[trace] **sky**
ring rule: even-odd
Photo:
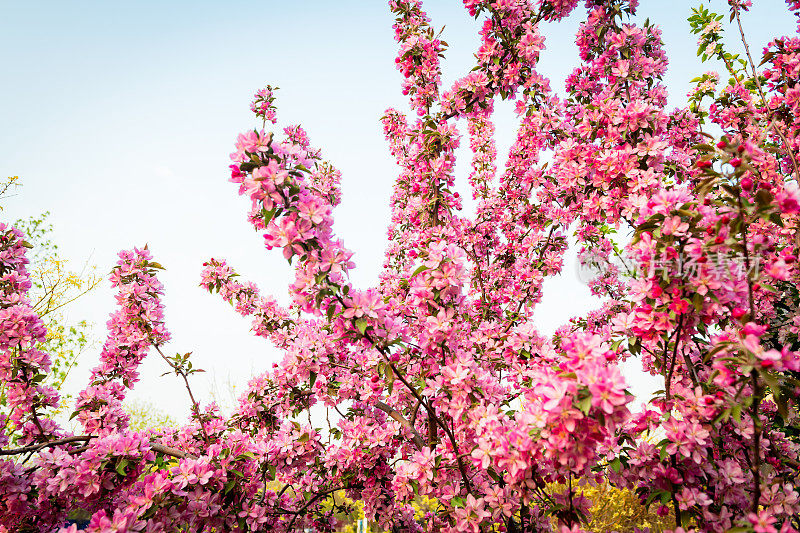
[[[407,109],[394,63],[393,18],[385,2],[377,0],[326,2],[314,0],[283,1],[83,0],[0,0],[0,59],[6,79],[0,88],[0,176],[19,175],[23,185],[5,203],[0,219],[6,222],[49,211],[55,243],[76,268],[88,261],[104,274],[115,264],[117,251],[146,244],[166,270],[160,277],[165,286],[166,320],[174,339],[167,348],[173,352],[193,352],[194,365],[207,371],[193,376],[193,387],[202,399],[230,405],[252,375],[270,367],[281,356],[270,344],[249,334],[250,321],[198,286],[202,263],[210,257],[224,258],[247,279],[257,282],[262,291],[286,302],[291,270],[279,251],[267,252],[246,219],[248,203],[228,180],[229,157],[236,135],[257,125],[248,107],[253,93],[267,83],[280,87],[277,99],[279,126],[301,123],[323,155],[342,171],[343,203],[335,210],[335,230],[355,254],[354,284],[360,288],[375,284],[382,263],[391,191],[398,170],[388,151],[379,120],[387,108]],[[695,2],[641,0],[638,17],[660,25],[671,67],[665,80],[673,107],[683,105],[692,78],[717,66],[700,64],[687,21]],[[427,0],[424,6],[450,46],[443,64],[445,88],[470,70],[478,43],[478,26],[457,0]],[[545,283],[545,299],[537,311],[537,325],[546,332],[597,305],[577,276],[573,250],[561,275]],[[69,319],[92,321],[97,345],[83,355],[64,388],[74,393],[83,387],[104,339],[106,318],[114,309],[113,293],[107,282],[69,308]],[[166,364],[151,355],[141,367],[142,380],[128,396],[182,420],[188,413],[186,394],[176,376],[162,376]],[[563,93],[564,80],[576,63],[575,33],[585,10],[579,8],[569,20],[542,28],[547,39],[539,70],[550,77],[554,90]],[[759,0],[743,22],[756,56],[773,37],[793,33],[796,24],[780,0]],[[497,144],[501,163],[513,140],[516,122],[508,102],[497,105]],[[629,361],[624,370],[633,391],[642,398],[660,385]],[[464,137],[456,176],[463,196],[469,165],[468,141]],[[727,2],[716,0],[709,7],[725,13]]]

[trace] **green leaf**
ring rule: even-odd
[[[384,369],[384,373],[386,377],[387,385],[390,395],[393,391],[393,386],[395,378],[393,371],[390,365],[386,365]]]
[[[714,419],[713,424],[719,424],[717,423],[727,420],[729,416],[730,417],[732,410],[731,408],[727,408]]]
[[[784,227],[783,221],[779,212],[774,212],[770,215],[769,220],[780,227]]]
[[[661,461],[663,461],[667,458],[668,454],[667,450],[667,446],[666,444],[661,447],[661,449],[659,455]]]
[[[735,404],[731,409],[731,415],[737,422],[741,422],[742,406],[741,404]]]
[[[357,318],[355,325],[359,332],[360,332],[363,336],[369,324],[368,320],[364,318],[359,318],[358,320]]]
[[[420,273],[428,269],[428,267],[423,264],[424,265],[419,266],[411,275],[410,278],[412,278],[419,274]]]
[[[275,216],[277,208],[274,208],[268,211],[266,209],[262,209],[262,215],[264,222],[265,225],[268,225],[274,216]]]
[[[92,514],[85,510],[81,508],[77,508],[70,511],[68,515],[68,520],[89,521]]]
[[[709,144],[703,143],[699,143],[701,144],[694,145],[693,148],[698,151],[705,152],[712,152],[714,151],[714,147],[713,147]]]
[[[592,396],[590,395],[580,401],[578,404],[579,409],[585,414],[588,414],[592,404]]]
[[[125,476],[126,474],[126,468],[129,463],[129,459],[123,458],[117,463],[116,468],[115,467],[117,473],[121,476]]]

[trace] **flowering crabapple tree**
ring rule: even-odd
[[[481,27],[475,68],[448,89],[442,88],[440,61],[446,49],[418,0],[391,0],[399,68],[414,117],[389,108],[382,120],[389,148],[400,169],[394,190],[385,264],[378,286],[363,290],[348,282],[354,255],[335,234],[331,210],[340,202],[340,173],[311,143],[301,126],[288,126],[278,135],[265,130],[276,121],[273,88],[258,91],[252,108],[262,126],[237,137],[230,178],[253,204],[247,217],[270,249],[278,249],[294,267],[290,306],[284,309],[219,258],[206,262],[201,285],[253,319],[253,332],[283,350],[284,360],[254,378],[231,416],[203,404],[192,393],[189,355],[168,356],[156,264],[147,249],[122,252],[110,280],[119,293],[100,361],[74,407],[79,431],[62,429],[48,414],[58,402],[58,393],[42,385],[51,359],[37,348],[46,331],[29,305],[25,242],[17,229],[0,225],[0,370],[9,397],[0,435],[0,531],[78,531],[68,518],[84,513],[90,532],[334,531],[339,492],[363,502],[365,515],[390,531],[581,531],[589,522],[591,504],[578,488],[603,482],[632,491],[659,514],[674,516],[675,530],[792,532],[800,528],[798,397],[800,393],[798,255],[800,113],[800,37],[775,38],[757,64],[741,30],[749,1],[729,0],[726,19],[700,6],[690,18],[704,60],[718,62],[722,71],[700,75],[685,107],[667,111],[663,76],[668,66],[657,25],[633,23],[637,0],[587,0],[577,39],[580,55],[561,99],[537,69],[544,25],[556,24],[577,9],[578,0],[463,0]],[[609,262],[589,284],[603,305],[547,336],[538,331],[532,317],[546,278],[560,274],[569,234],[575,235],[583,258],[620,256],[625,262]],[[159,353],[188,390],[193,417],[182,427],[132,431],[121,405],[144,356]],[[497,172],[492,113],[497,99],[514,99],[520,126],[504,170]],[[635,409],[618,364],[632,357],[665,385],[643,408]],[[459,118],[473,154],[468,182],[477,208],[468,216],[453,189]],[[423,497],[436,502],[422,520],[415,520],[411,502]],[[328,428],[311,427],[311,408],[330,412]],[[741,57],[726,50],[726,29],[746,47]],[[800,14],[800,1],[787,0],[790,12]]]

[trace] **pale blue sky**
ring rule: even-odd
[[[173,351],[194,351],[196,364],[209,372],[194,380],[206,399],[215,381],[223,390],[228,379],[242,388],[251,373],[269,367],[278,354],[265,342],[248,336],[249,322],[197,287],[202,262],[210,256],[224,257],[247,278],[257,281],[264,290],[284,299],[290,272],[280,253],[267,253],[245,219],[247,203],[227,180],[228,159],[236,134],[254,126],[248,107],[252,93],[266,82],[278,86],[279,125],[302,123],[316,146],[343,171],[344,202],[337,210],[337,231],[356,254],[355,282],[362,286],[375,281],[381,263],[391,189],[397,171],[385,145],[378,120],[388,106],[406,109],[394,63],[393,19],[384,1],[122,1],[0,0],[0,58],[5,78],[0,90],[0,175],[19,175],[25,184],[0,215],[5,221],[49,210],[63,254],[77,262],[90,258],[105,273],[114,263],[117,250],[147,243],[159,261],[168,268],[164,276],[168,324],[174,335]],[[692,77],[712,67],[697,63],[695,41],[685,21],[694,2],[641,0],[640,15],[662,26],[671,66],[667,80],[672,105],[681,104]],[[457,0],[424,2],[436,28],[446,25],[444,37],[451,47],[444,64],[445,86],[469,70],[477,43],[477,26]],[[592,304],[585,287],[577,281],[571,264],[560,279],[553,280],[540,314],[542,328],[549,330]],[[541,66],[559,92],[577,57],[573,38],[583,9],[575,17],[544,29],[547,40]],[[143,366],[143,380],[130,397],[150,400],[177,416],[186,413],[183,392],[175,378],[159,377],[164,365],[152,358]],[[744,21],[757,55],[771,37],[792,32],[795,26],[780,0],[760,0]],[[102,343],[105,322],[114,302],[107,285],[72,309],[73,318],[90,318]],[[514,122],[509,105],[500,105],[497,119],[499,152],[503,158],[513,137]],[[86,354],[69,387],[79,390],[97,355]],[[647,390],[652,384],[628,371],[638,390]],[[468,154],[462,149],[458,175],[468,172]],[[726,2],[719,0],[711,5],[725,12]]]

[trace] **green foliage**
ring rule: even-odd
[[[9,192],[10,191],[19,185],[19,180],[18,176],[10,176],[0,181],[0,200],[6,198],[10,195]],[[4,210],[2,204],[0,204],[0,211]]]
[[[49,212],[15,221],[12,225],[23,231],[32,247],[28,254],[30,263],[27,267],[32,285],[28,295],[32,307],[40,315],[47,329],[46,339],[38,348],[51,355],[52,369],[45,379],[44,385],[52,387],[61,392],[61,403],[56,413],[60,412],[71,402],[72,396],[64,393],[63,386],[70,372],[76,366],[79,355],[92,346],[91,325],[85,320],[71,320],[67,314],[69,304],[95,289],[101,281],[94,268],[86,264],[79,270],[72,270],[68,262],[59,255],[58,247],[51,238],[53,227],[49,220]],[[0,183],[0,200],[8,197],[8,191],[19,184],[16,175]],[[0,406],[4,406],[6,402],[4,387],[0,383]]]
[[[95,272],[95,268],[86,264],[79,270],[72,270],[68,262],[59,255],[58,246],[51,239],[53,228],[49,221],[49,211],[42,214],[17,221],[13,224],[24,232],[33,247],[29,255],[31,263],[27,266],[31,276],[32,287],[29,296],[33,308],[43,320],[48,330],[46,340],[39,348],[50,354],[53,362],[53,370],[48,376],[46,384],[60,391],[71,370],[76,365],[79,355],[92,345],[90,324],[84,320],[74,321],[70,319],[66,311],[68,305],[96,288],[102,280]],[[60,410],[71,400],[71,395],[62,392]]]
[[[140,400],[135,400],[126,403],[124,407],[126,412],[130,417],[129,428],[135,431],[144,431],[150,429],[157,428],[172,427],[177,426],[177,421],[170,416],[159,409],[149,402]]]

